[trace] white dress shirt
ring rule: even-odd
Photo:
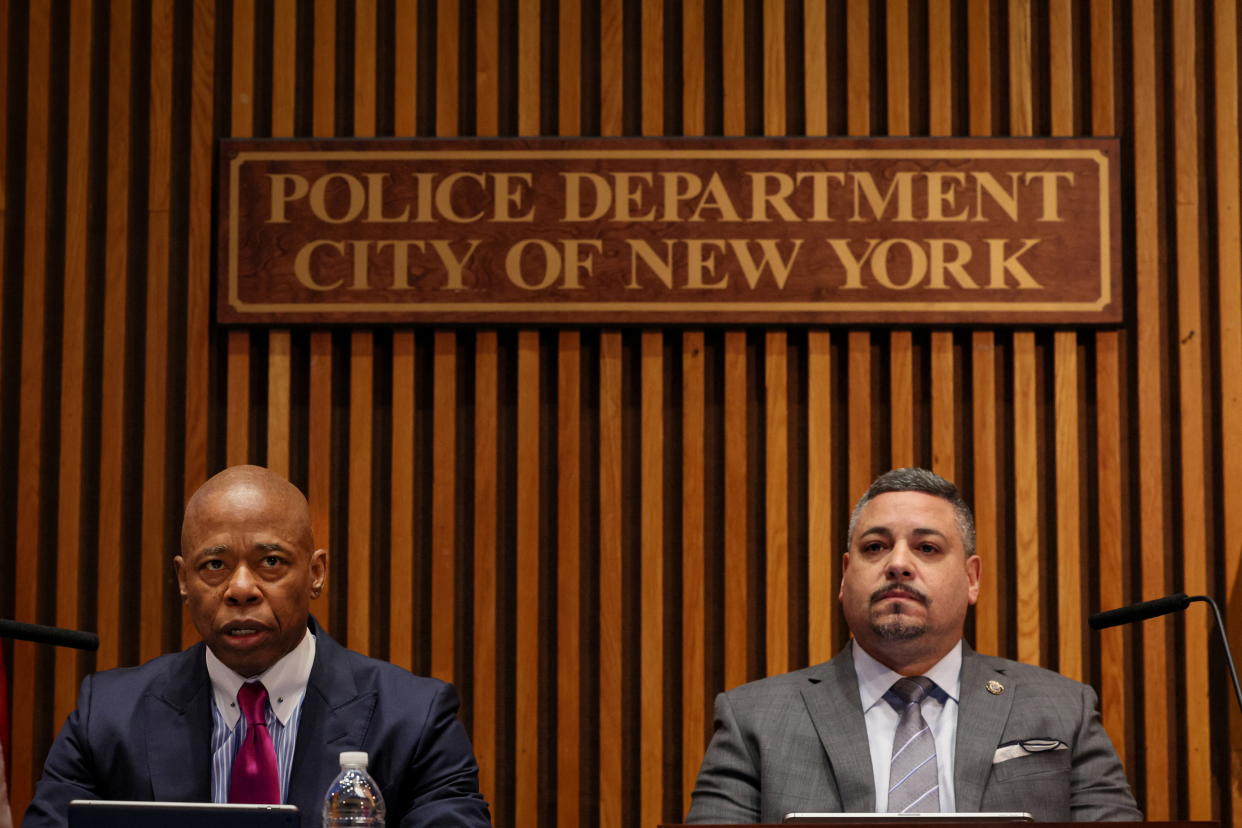
[[[245,737],[246,723],[236,702],[237,693],[244,683],[254,680],[261,681],[268,692],[266,720],[276,753],[280,779],[281,802],[286,802],[302,702],[304,698],[315,656],[315,638],[308,629],[300,643],[263,673],[252,677],[243,677],[225,665],[207,648],[206,661],[213,692],[213,729],[211,745],[213,802],[227,802],[233,760]]]
[[[883,697],[902,676],[880,663],[854,642],[852,652],[869,743],[876,796],[875,809],[877,813],[887,812],[890,764],[895,734],[901,716]],[[955,811],[953,782],[954,750],[958,710],[962,654],[960,642],[925,674],[936,685],[921,702],[920,709],[934,736],[940,789],[939,794],[941,813]]]

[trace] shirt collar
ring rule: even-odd
[[[864,712],[869,711],[902,676],[881,663],[865,651],[856,641],[852,643],[853,661],[858,682],[861,704]],[[962,645],[961,640],[925,674],[953,701],[958,702],[960,687],[960,673],[962,661]]]
[[[215,704],[229,730],[235,727],[241,713],[236,703],[237,692],[244,683],[250,680],[260,680],[268,691],[270,708],[282,725],[286,725],[305,694],[316,651],[315,636],[308,630],[298,645],[261,674],[251,677],[243,677],[225,665],[210,649],[206,647],[206,663],[212,686]]]

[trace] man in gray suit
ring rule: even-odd
[[[715,711],[716,730],[700,769],[688,823],[779,823],[790,812],[934,812],[1027,811],[1040,821],[1141,820],[1121,764],[1099,720],[1093,689],[1045,669],[975,653],[962,640],[966,613],[978,597],[981,560],[975,553],[974,517],[952,483],[923,469],[898,469],[880,476],[860,500],[851,516],[839,598],[854,641],[827,663],[750,683],[717,696]]]

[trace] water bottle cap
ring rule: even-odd
[[[352,767],[356,767],[367,768],[369,756],[367,752],[359,751],[345,751],[340,753],[339,758],[341,768]]]

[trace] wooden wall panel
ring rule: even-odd
[[[170,567],[185,496],[227,462],[267,462],[308,491],[317,541],[332,551],[331,586],[313,609],[328,629],[358,649],[457,683],[497,824],[645,826],[684,815],[719,689],[830,657],[847,637],[835,600],[848,511],[875,473],[897,463],[927,465],[959,482],[976,509],[985,580],[968,635],[980,649],[1047,665],[1091,683],[1149,818],[1234,818],[1242,804],[1242,719],[1234,714],[1203,611],[1097,635],[1082,628],[1091,611],[1175,591],[1213,591],[1241,632],[1242,321],[1235,1],[926,0],[676,3],[648,0],[346,0],[81,2],[2,3],[0,278],[0,494],[0,616],[99,630],[104,644],[95,656],[12,647],[13,805],[21,810],[84,671],[134,663],[193,640]],[[829,134],[1122,135],[1126,319],[1118,329],[864,328],[417,328],[225,330],[211,320],[214,140],[225,135]]]

